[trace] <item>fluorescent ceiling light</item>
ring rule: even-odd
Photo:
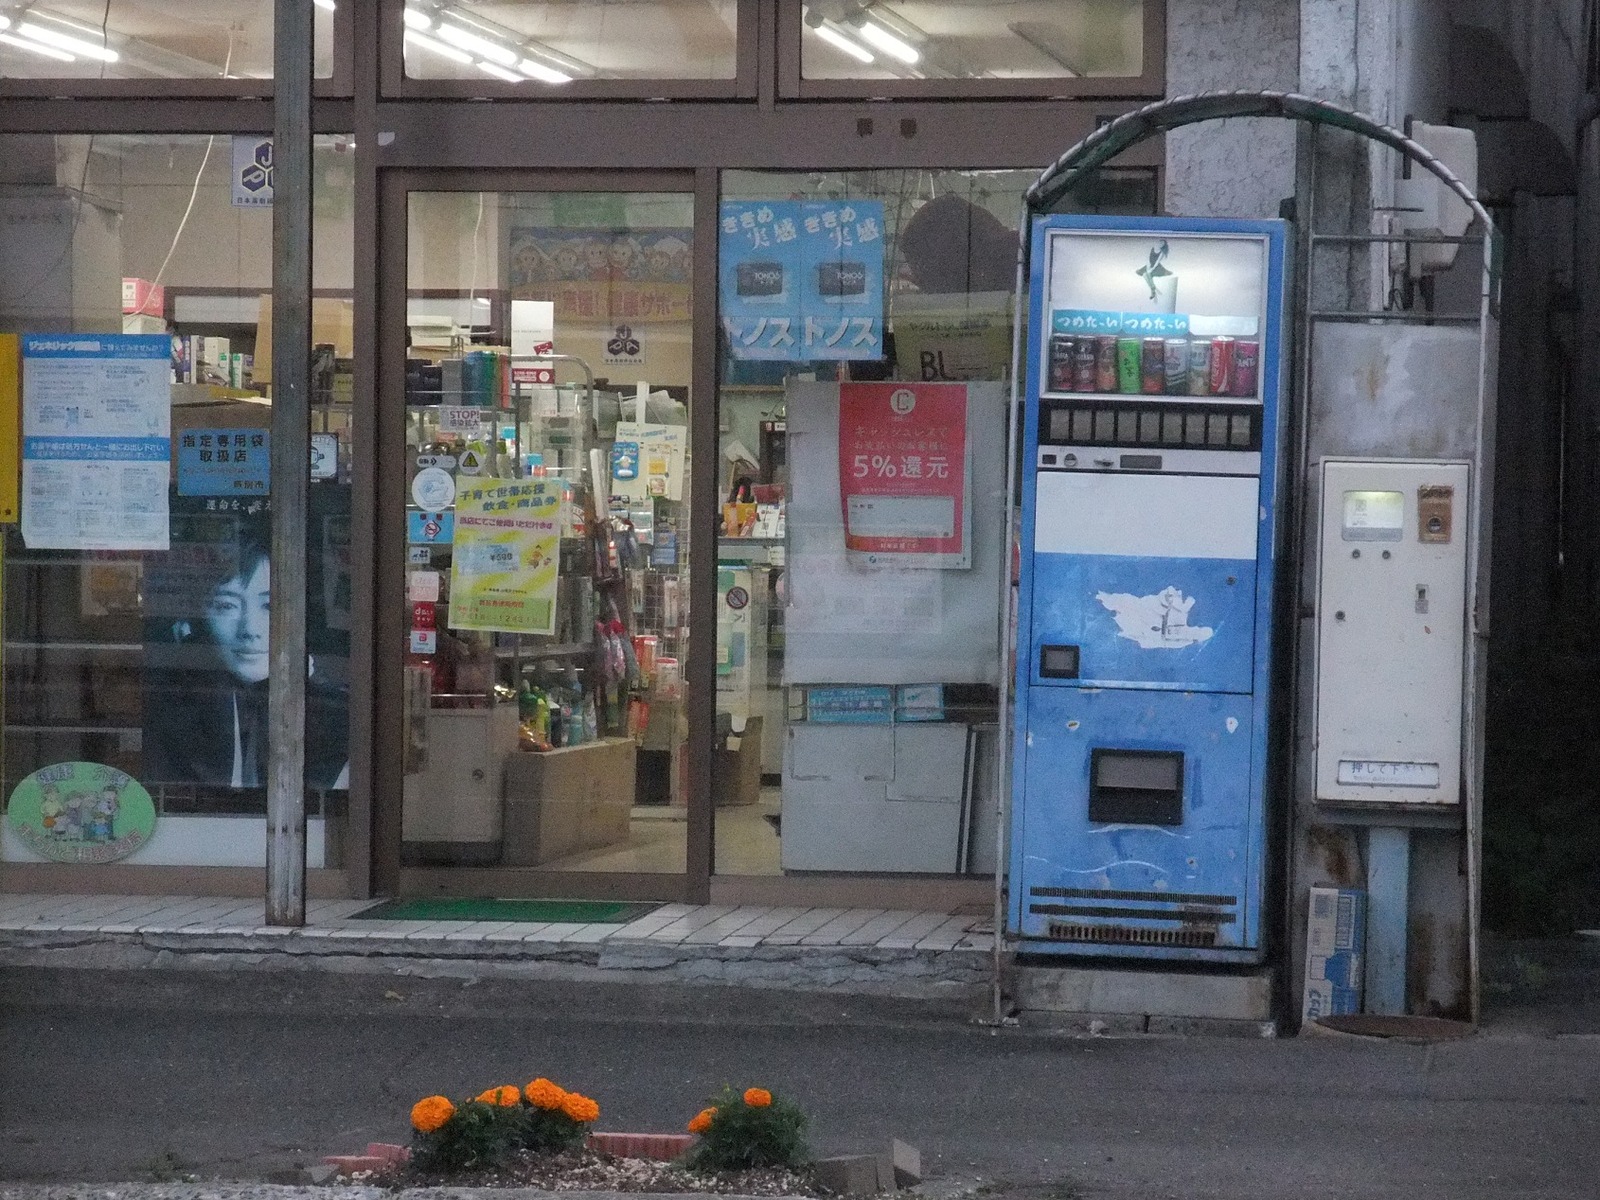
[[[478,61],[475,66],[486,73],[509,82],[519,83],[524,81],[524,77],[508,69],[487,61]]]
[[[911,45],[872,20],[863,20],[858,29],[862,39],[883,52],[907,64],[916,64],[921,58],[919,51]]]
[[[313,0],[314,4],[318,7],[328,11],[335,11],[336,7],[335,0]]]
[[[120,56],[114,51],[92,42],[27,22],[17,25],[18,32],[36,41],[45,43],[62,50],[108,62],[116,62]]]
[[[2,16],[0,16],[0,30],[3,30],[9,27],[11,23],[10,18]]]
[[[426,31],[431,29],[433,23],[430,16],[416,9],[408,7],[404,10],[404,24],[411,29]]]
[[[436,35],[452,45],[479,55],[485,59],[505,67],[515,66],[521,55],[505,45],[467,31],[447,22],[441,22]]]
[[[471,55],[418,32],[407,30],[404,36],[405,44],[412,45],[453,61],[464,64],[472,62]]]
[[[4,33],[0,33],[0,42],[55,60],[65,62],[76,62],[75,56],[49,47]]]
[[[819,38],[866,65],[875,62],[875,56],[862,45],[830,25],[822,24],[811,29]]]
[[[530,58],[523,58],[517,68],[526,75],[540,81],[553,84],[562,84],[570,82],[572,77],[562,72]]]

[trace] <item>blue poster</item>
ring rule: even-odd
[[[266,495],[270,489],[270,433],[262,428],[189,429],[178,435],[177,483],[179,496]]]
[[[720,209],[719,286],[723,326],[733,358],[772,361],[878,360],[884,356],[884,219],[882,201],[803,201],[741,200],[723,202]]]

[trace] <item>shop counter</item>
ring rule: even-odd
[[[634,798],[636,745],[630,738],[609,738],[544,752],[518,752],[507,756],[504,765],[504,843],[502,863],[509,866],[539,866],[573,854],[623,844],[629,840],[631,810]]]

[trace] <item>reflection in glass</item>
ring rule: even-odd
[[[274,0],[49,0],[45,4],[0,0],[0,79],[270,79],[273,74]],[[314,0],[314,72],[319,78],[332,75],[334,0]]]
[[[559,86],[578,79],[732,79],[736,73],[736,0],[645,0],[629,4],[556,2],[552,0],[408,0],[403,14],[407,76],[419,79],[481,79],[486,76],[505,81]]]
[[[812,0],[805,5],[802,32],[802,73],[806,79],[1035,79],[1139,76],[1143,69],[1143,0],[1019,0],[984,3],[958,0]]]

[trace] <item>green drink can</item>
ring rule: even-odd
[[[1122,337],[1117,340],[1117,391],[1124,394],[1139,394],[1141,390],[1141,381],[1142,343],[1138,337]]]

